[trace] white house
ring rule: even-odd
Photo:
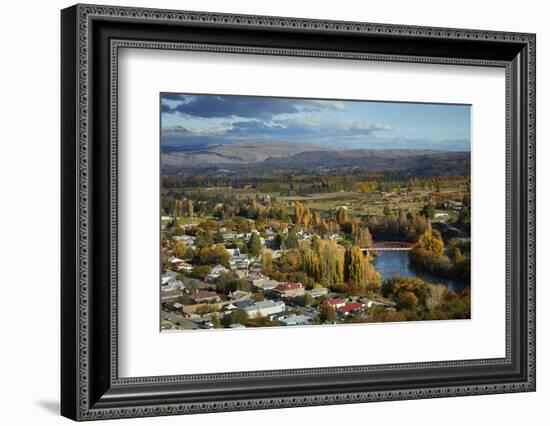
[[[244,308],[244,310],[251,319],[259,315],[264,317],[280,313],[286,311],[286,306],[284,302],[280,301],[267,300],[267,301],[256,302],[251,305]]]
[[[287,316],[278,318],[278,321],[280,325],[285,326],[308,325],[310,320],[310,319],[304,315],[289,315],[291,316]]]
[[[220,275],[224,273],[225,273],[230,271],[222,265],[217,265],[213,268],[212,268],[211,272],[207,277],[208,281],[213,281],[217,279]]]
[[[241,254],[239,249],[237,248],[234,249],[230,248],[226,248],[226,251],[233,257],[237,257]]]
[[[310,290],[306,290],[306,294],[308,294],[312,296],[313,298],[317,298],[321,296],[325,295],[329,293],[329,289],[324,287],[317,287],[319,288],[314,288]]]

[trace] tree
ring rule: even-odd
[[[202,279],[211,273],[211,267],[208,265],[197,265],[193,267],[191,275],[195,278]]]
[[[287,249],[293,249],[298,247],[298,243],[299,243],[295,228],[296,227],[292,227],[289,231],[285,239],[284,240],[284,248]]]
[[[205,264],[215,265],[220,264],[226,267],[229,267],[229,263],[231,256],[227,250],[225,249],[224,245],[219,244],[211,248],[205,248],[200,251],[199,258],[203,261],[200,263],[207,263]]]
[[[430,285],[429,289],[429,293],[428,297],[426,301],[427,308],[432,310],[437,308],[444,304],[446,300],[452,296],[452,292],[445,286],[441,284],[433,284],[435,285]]]
[[[262,250],[261,252],[262,268],[267,269],[271,269],[273,266],[273,259],[271,251],[267,250]]]
[[[363,225],[360,220],[354,219],[347,224],[346,224],[353,243],[354,244],[364,248],[372,246],[373,241],[372,236],[367,226]]]
[[[194,207],[193,202],[190,198],[189,200],[188,198],[186,206],[187,214],[188,217],[193,217],[194,213]]]
[[[334,307],[327,304],[323,305],[322,304],[320,311],[320,315],[319,313],[321,323],[334,323],[337,321],[338,317],[336,311]]]
[[[369,195],[373,193],[376,187],[375,183],[373,182],[357,182],[356,186],[358,191]]]
[[[308,207],[303,205],[299,202],[295,202],[294,222],[296,225],[303,226],[306,228],[308,228],[312,218],[312,215]]]
[[[314,244],[310,244],[304,241],[300,242],[298,250],[299,258],[299,263],[300,269],[306,273],[316,281],[328,286],[334,286],[338,284],[343,280],[344,258],[344,251],[342,247],[337,244],[335,240],[319,240]]]
[[[185,257],[185,244],[183,241],[179,241],[175,244],[174,245],[174,256],[181,258],[179,259],[184,259]]]
[[[414,248],[422,248],[434,254],[438,255],[442,255],[444,251],[444,243],[441,239],[436,237],[430,232],[426,231],[427,232],[423,233],[418,242]]]
[[[369,290],[377,288],[380,282],[380,275],[373,266],[370,258],[368,255],[364,255],[360,247],[355,245],[347,248],[346,250],[344,264],[344,280],[349,283],[355,283],[359,292],[364,293]]]
[[[425,308],[430,291],[429,286],[419,279],[415,278],[405,277],[396,275],[384,281],[381,290],[383,296],[393,299],[397,304],[398,309],[410,310],[418,307]]]
[[[209,234],[205,234],[207,235],[201,235],[196,237],[195,244],[197,248],[201,249],[209,247],[211,247],[214,243],[212,236]]]
[[[433,219],[435,215],[435,207],[431,201],[424,205],[424,206],[422,210],[422,213],[426,218]]]
[[[342,225],[348,222],[349,222],[349,218],[347,208],[346,208],[342,206],[337,210],[336,217],[337,223],[340,225]]]
[[[222,328],[222,327],[218,313],[213,313],[212,316],[212,320],[213,328],[215,329]]]
[[[234,311],[228,316],[229,318],[229,324],[239,324],[246,325],[249,319],[248,313],[242,309],[238,309]]]
[[[303,297],[302,303],[303,301],[303,306],[306,307],[311,306],[314,302],[314,298],[308,293],[306,293]]]
[[[354,245],[347,248],[345,253],[345,257],[344,278],[347,282],[352,280],[359,284],[365,283],[365,264],[363,260],[363,254],[360,248]]]
[[[367,322],[377,323],[380,322],[399,322],[406,321],[407,319],[404,313],[399,311],[392,310],[388,310],[384,307],[376,305],[369,309]]]
[[[280,250],[283,246],[284,239],[282,234],[278,233],[279,234],[276,234],[271,245],[274,250]]]
[[[261,242],[259,234],[256,232],[252,232],[251,236],[247,244],[248,252],[250,256],[257,256],[260,254],[261,246]]]
[[[392,215],[392,210],[389,204],[385,204],[384,208],[383,209],[383,214],[386,216]]]

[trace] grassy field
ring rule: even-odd
[[[201,216],[197,217],[179,217],[178,220],[178,224],[180,225],[193,224],[199,224],[209,219],[213,219],[213,216]],[[162,219],[160,224],[164,225],[168,223],[170,221],[167,219]]]

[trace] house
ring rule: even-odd
[[[267,301],[256,302],[244,308],[244,310],[250,318],[261,316],[265,317],[277,314],[286,311],[286,306],[284,302],[280,301],[266,300]]]
[[[463,203],[458,201],[449,200],[445,203],[447,207],[453,209],[451,210],[459,211],[462,209],[463,205]]]
[[[224,273],[229,272],[229,270],[222,265],[216,265],[213,269],[212,267],[211,274],[213,274],[218,275],[218,276]]]
[[[230,271],[222,265],[216,265],[213,269],[212,267],[211,273],[207,275],[206,279],[210,282],[215,281],[221,275]]]
[[[255,289],[265,292],[271,290],[272,290],[276,287],[281,284],[279,281],[274,280],[270,279],[267,277],[263,277],[262,279],[252,280],[252,284]]]
[[[233,303],[237,308],[242,309],[243,309],[254,304],[254,301],[251,299],[242,299],[244,300],[240,300]]]
[[[170,285],[173,290],[183,290],[185,286],[183,282],[179,280],[175,280],[171,282]]]
[[[329,290],[328,288],[322,287],[317,287],[319,288],[314,288],[310,290],[306,290],[306,292],[304,293],[308,294],[314,298],[317,298],[328,294]]]
[[[327,305],[332,307],[335,309],[337,309],[343,307],[345,304],[345,300],[341,298],[333,298],[335,299],[330,299],[323,302],[323,305],[327,306]]]
[[[168,272],[165,273],[161,275],[161,285],[163,285],[164,286],[169,284],[170,282],[175,280],[175,274],[172,274]]]
[[[189,263],[184,261],[178,264],[176,269],[181,272],[187,273],[191,273],[193,268],[193,266]]]
[[[355,303],[350,303],[340,307],[337,309],[337,313],[338,313],[342,316],[347,316],[351,314],[355,314],[360,312],[364,310],[365,306],[365,304],[357,302],[353,302]]]
[[[236,257],[240,256],[240,249],[237,248],[233,249],[227,249],[226,247],[226,251],[233,257]]]
[[[304,315],[291,315],[289,316],[284,316],[277,319],[280,325],[285,326],[287,326],[308,325],[311,319]]]
[[[237,269],[233,271],[235,276],[240,279],[242,278],[246,278],[248,275],[248,271],[245,269]]]
[[[182,241],[185,243],[185,247],[187,248],[194,249],[195,247],[195,241],[196,237],[188,235],[178,235],[180,236],[175,236],[174,235],[173,240],[177,242]]]
[[[172,266],[177,266],[182,263],[184,262],[184,260],[176,257],[174,256],[169,259],[169,263],[170,262]]]
[[[226,312],[231,312],[239,308],[231,302],[223,307],[223,310]]]
[[[251,267],[249,271],[249,273],[254,274],[261,274],[263,267],[261,263],[262,262],[255,262]]]
[[[249,260],[247,255],[245,254],[240,254],[232,257],[230,261],[230,265],[231,269],[248,269],[249,265]]]
[[[270,290],[270,293],[280,298],[293,297],[302,296],[305,294],[305,290],[301,283],[282,283]]]
[[[215,292],[211,291],[199,290],[201,291],[198,290],[190,296],[191,300],[195,303],[216,303],[220,301],[220,296]]]
[[[252,293],[240,290],[236,290],[236,291],[229,293],[230,298],[231,298],[234,300],[239,300],[247,298],[250,298],[251,294]]]

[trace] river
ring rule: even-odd
[[[453,280],[439,278],[425,272],[419,270],[410,264],[409,255],[409,251],[379,251],[377,256],[373,259],[373,264],[378,272],[382,275],[383,280],[396,275],[407,277],[419,278],[426,283],[431,284],[435,284],[439,283],[444,285],[454,292],[458,292],[469,286],[468,284]]]

